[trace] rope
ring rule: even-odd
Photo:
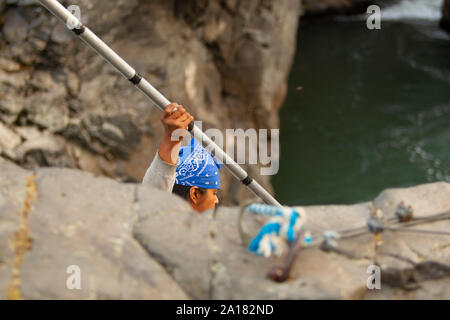
[[[289,245],[291,245],[297,241],[300,233],[302,234],[301,239],[306,244],[312,240],[309,232],[305,231],[306,219],[306,214],[303,208],[296,208],[272,206],[258,203],[254,203],[246,207],[248,211],[254,214],[261,215],[270,219],[265,223],[256,236],[251,240],[244,234],[242,226],[242,220],[244,209],[241,207],[239,228],[243,243],[248,246],[248,250],[258,255],[269,257],[273,255],[282,255]]]
[[[381,210],[375,210],[374,205],[366,226],[339,230],[327,230],[320,234],[312,236],[309,232],[306,232],[301,246],[307,248],[311,248],[319,246],[326,251],[336,251],[338,247],[338,239],[342,240],[354,238],[371,233],[378,235],[384,231],[420,233],[425,234],[450,236],[450,232],[418,229],[409,229],[409,227],[450,219],[450,210],[440,213],[425,217],[413,217],[413,212],[411,206],[405,207],[402,201],[398,206],[396,212],[396,216],[383,220]],[[306,230],[306,214],[303,208],[281,207],[270,206],[264,204],[255,203],[248,205],[241,206],[240,221],[246,209],[254,214],[261,215],[270,218],[253,239],[249,240],[250,236],[245,234],[246,241],[243,240],[244,245],[249,246],[249,250],[259,255],[263,255],[269,257],[273,254],[280,255],[283,250],[282,240],[291,244],[296,240],[300,230]],[[240,231],[242,231],[241,223],[239,223]],[[243,232],[241,232],[241,238],[244,239]],[[291,231],[289,237],[287,230]]]

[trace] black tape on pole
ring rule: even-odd
[[[134,84],[134,85],[138,85],[142,79],[142,75],[141,77],[137,72],[131,79],[128,80]]]
[[[193,121],[189,123],[188,127],[188,131],[191,132],[193,130],[194,126],[194,121]]]
[[[86,29],[85,26],[81,25],[80,27],[72,29],[72,30],[75,34],[79,36],[80,35],[85,32]]]
[[[243,184],[247,186],[253,182],[253,179],[249,176],[248,176],[241,181]]]

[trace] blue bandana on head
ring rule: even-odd
[[[220,189],[220,178],[219,171],[221,168],[221,164],[205,149],[194,139],[192,139],[190,145],[182,147],[179,152],[180,162],[176,169],[176,175],[175,184],[187,186],[195,186],[207,189]]]

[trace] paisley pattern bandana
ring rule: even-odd
[[[175,184],[187,186],[195,186],[207,189],[220,189],[220,178],[219,171],[221,168],[221,164],[205,149],[194,139],[191,139],[190,145],[182,147],[179,153],[180,163],[177,167],[176,172]]]

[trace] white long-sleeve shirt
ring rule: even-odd
[[[175,181],[176,173],[176,168],[180,161],[178,158],[177,164],[173,165],[166,162],[160,158],[160,157],[157,151],[156,154],[152,162],[147,170],[143,179],[142,184],[150,185],[161,190],[166,191],[171,193]]]

